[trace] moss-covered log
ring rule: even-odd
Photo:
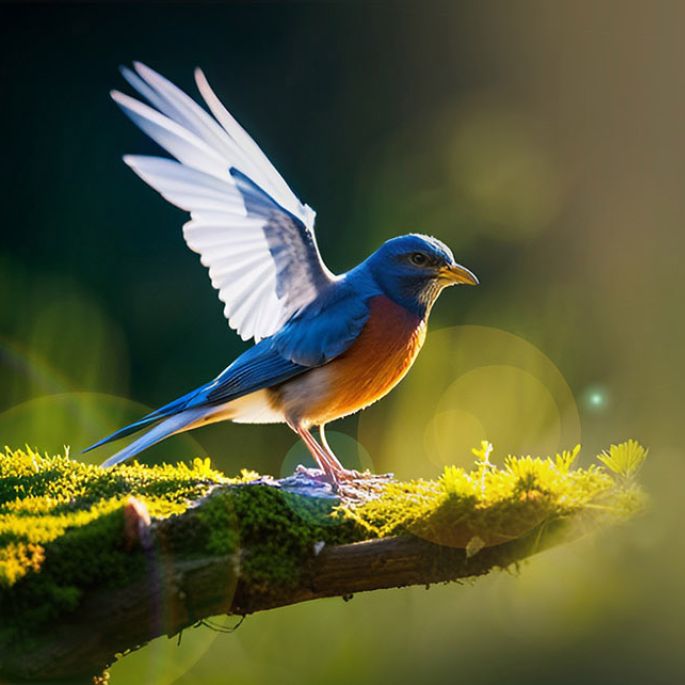
[[[621,519],[641,508],[644,499],[633,477],[646,452],[632,441],[600,456],[605,466],[572,469],[577,450],[548,459],[507,458],[503,469],[490,464],[490,446],[483,444],[473,471],[449,467],[438,480],[400,483],[390,479],[363,477],[336,495],[308,471],[277,482],[248,472],[230,480],[199,459],[191,466],[144,467],[136,464],[107,471],[62,457],[43,457],[28,450],[0,454],[0,674],[29,680],[86,679],[100,673],[119,655],[160,635],[172,635],[204,618],[219,614],[244,614],[323,597],[346,596],[366,590],[449,581],[507,567],[547,547],[568,541],[601,524]]]

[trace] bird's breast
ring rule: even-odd
[[[423,320],[403,307],[384,296],[376,296],[370,302],[370,311],[368,320],[355,342],[342,354],[324,366],[316,368],[286,383],[279,389],[277,401],[286,415],[305,422],[310,425],[318,425],[355,412],[371,404],[385,395],[404,377],[416,358],[425,338],[426,325]]]

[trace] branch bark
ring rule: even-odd
[[[495,568],[506,567],[546,548],[582,534],[576,522],[557,518],[513,541],[483,549],[469,558],[465,550],[436,544],[411,536],[387,538],[323,548],[318,555],[313,554],[303,565],[299,585],[280,589],[247,582],[240,576],[240,555],[222,556],[188,560],[150,553],[147,573],[129,586],[115,590],[93,590],[82,601],[77,612],[61,621],[59,627],[36,636],[30,653],[0,654],[4,672],[16,677],[33,681],[88,683],[110,665],[117,655],[133,649],[160,635],[171,636],[205,618],[221,614],[242,615],[326,597],[348,597],[355,593],[386,588],[437,583],[482,575]],[[163,520],[152,534],[162,538],[175,522]]]

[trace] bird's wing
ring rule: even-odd
[[[213,117],[172,83],[144,65],[136,63],[133,70],[122,69],[125,79],[149,102],[150,106],[117,91],[112,91],[112,97],[132,121],[176,159],[145,156],[125,156],[124,160],[136,173],[174,205],[190,212],[192,219],[183,226],[183,234],[188,246],[199,254],[225,307],[224,313],[229,323],[245,340],[253,338],[258,341],[274,334],[294,315],[313,301],[335,278],[321,260],[314,232],[315,211],[300,202],[257,145],[222,105],[199,69],[195,74],[199,90]]]
[[[277,385],[311,369],[325,364],[344,352],[354,343],[369,318],[368,299],[342,282],[338,282],[324,303],[317,302],[285,325],[277,334],[246,351],[201,391],[193,400],[193,407],[199,403],[214,404],[235,399],[237,389],[242,394]]]

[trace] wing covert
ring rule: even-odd
[[[183,234],[188,246],[199,254],[224,305],[224,313],[230,324],[244,339],[254,338],[258,341],[275,333],[294,315],[314,300],[335,278],[322,261],[315,239],[313,210],[299,201],[261,150],[222,105],[199,70],[195,74],[198,88],[213,116],[172,83],[142,64],[135,63],[135,72],[122,69],[125,79],[148,101],[148,105],[114,90],[112,97],[132,121],[176,159],[128,155],[123,159],[137,174],[171,203],[191,213],[191,220],[184,225]]]

